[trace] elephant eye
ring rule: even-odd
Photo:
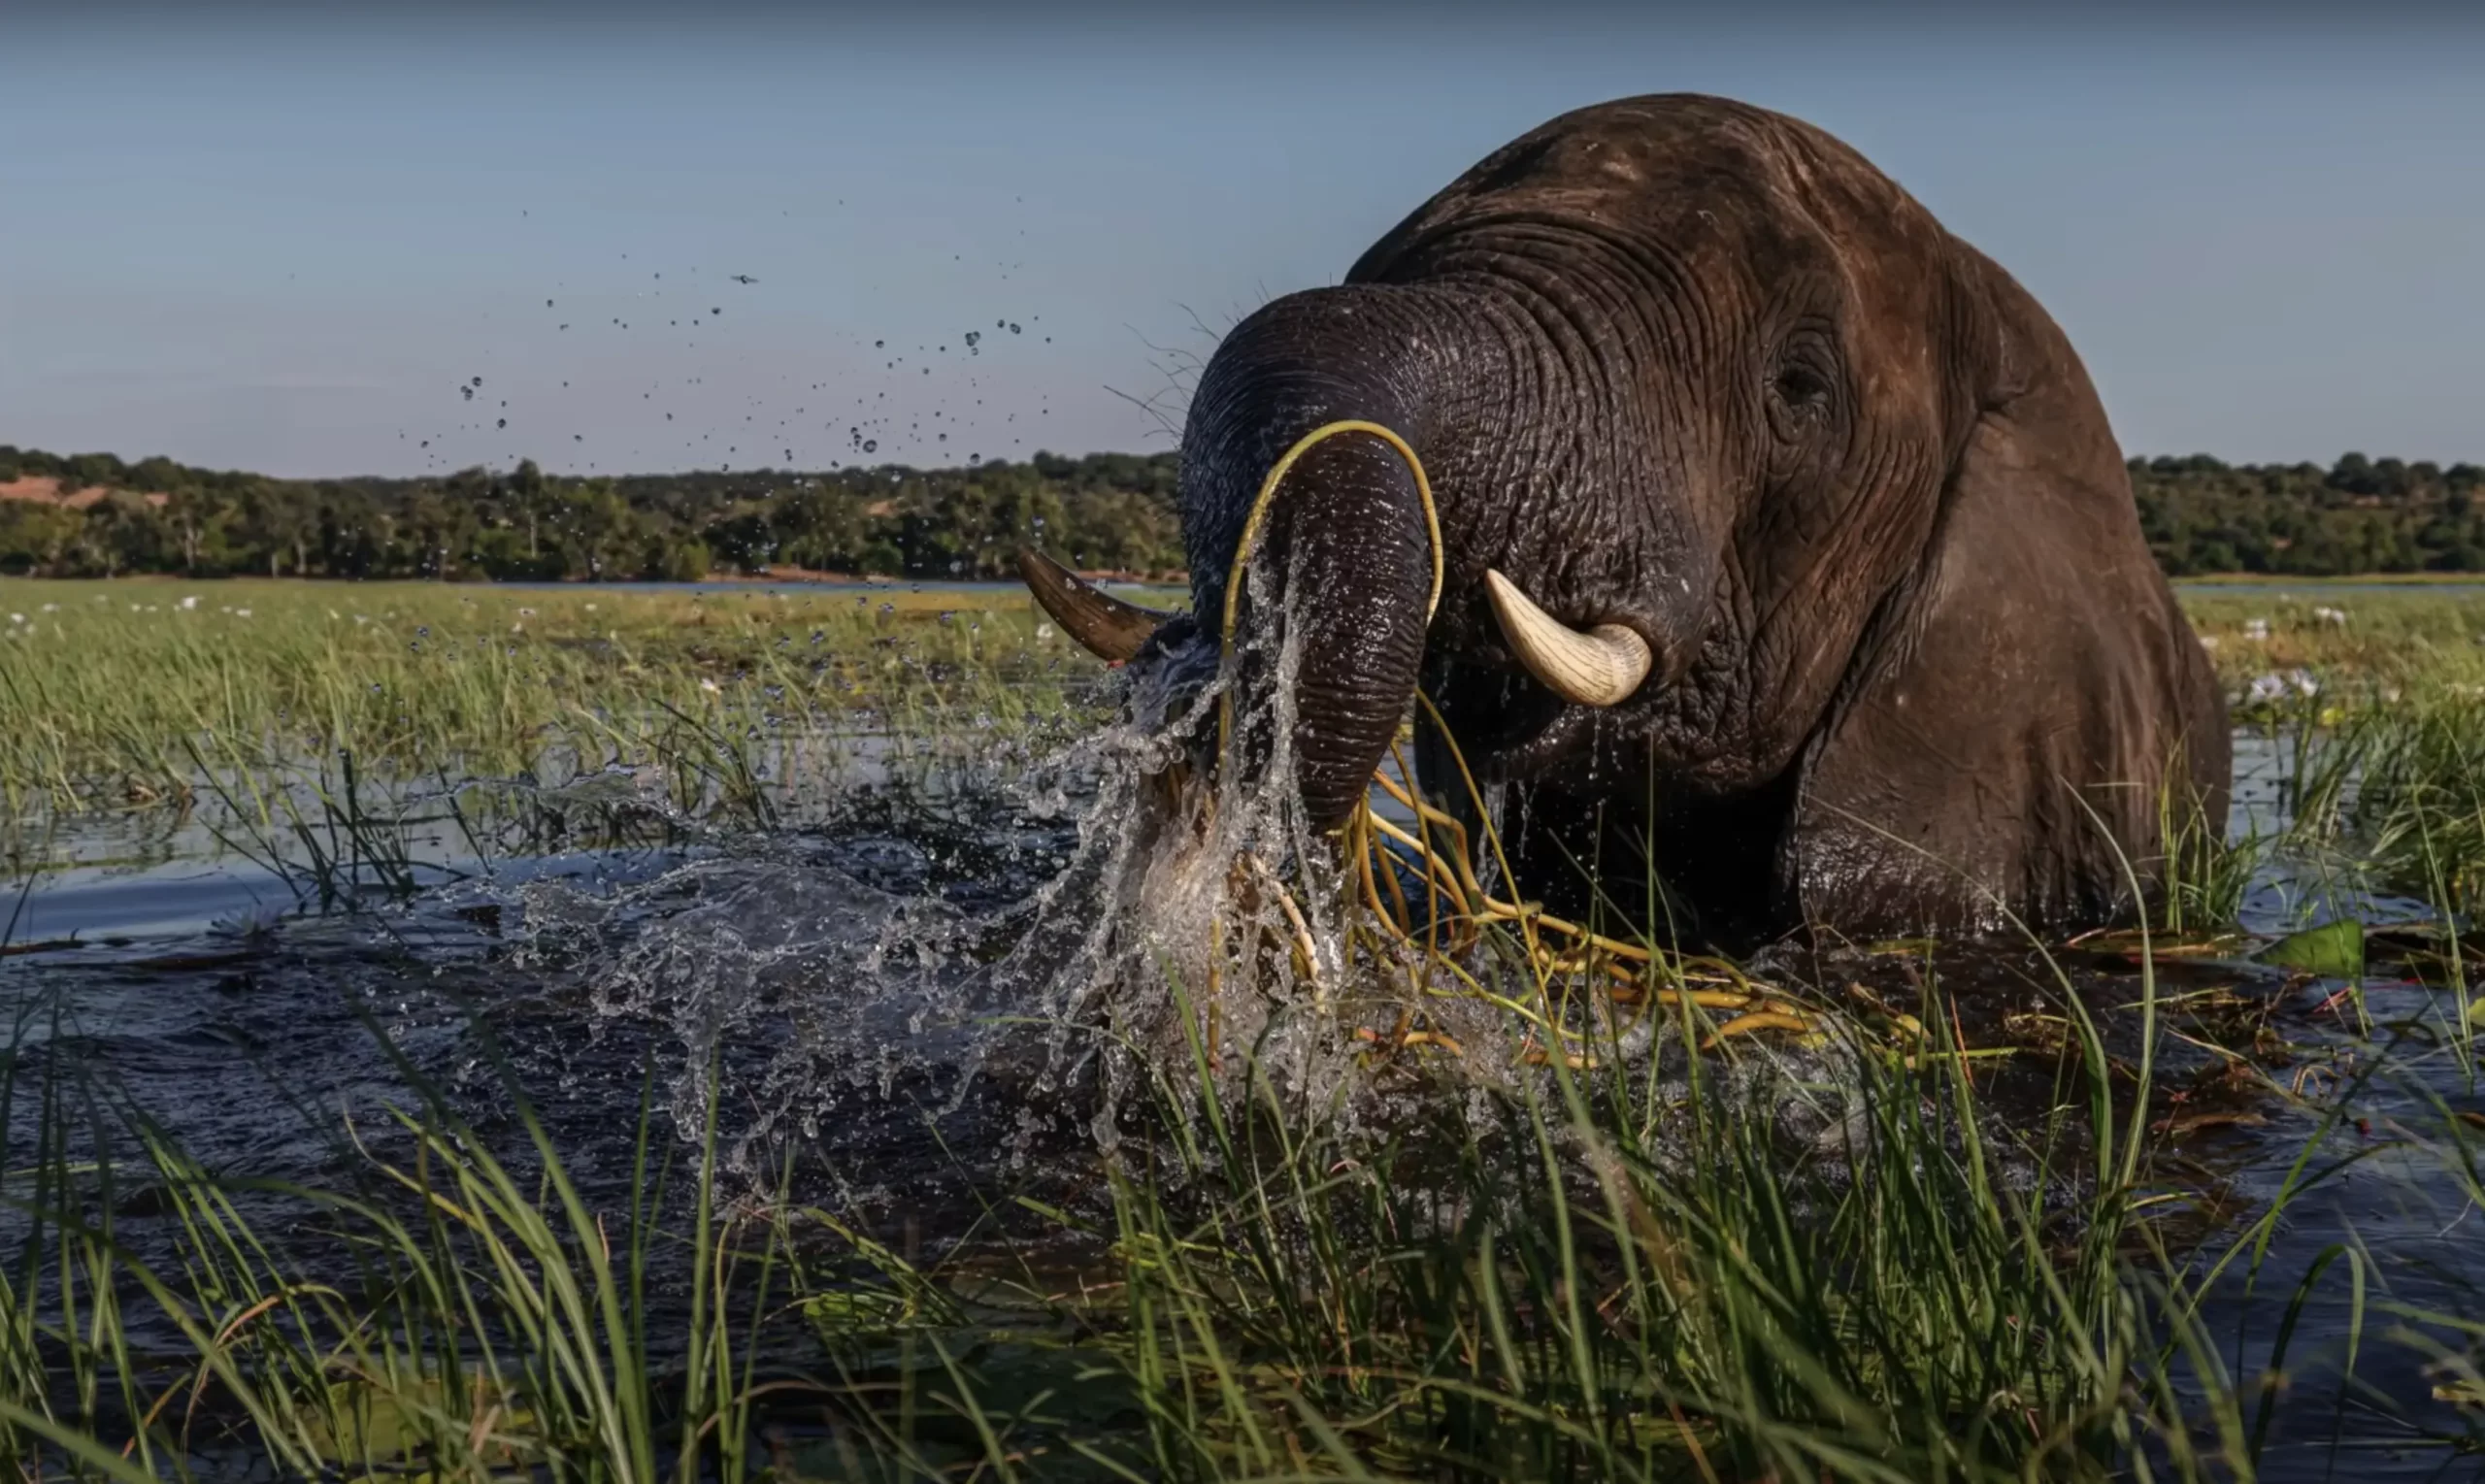
[[[1773,377],[1773,388],[1780,399],[1793,407],[1828,401],[1830,390],[1828,379],[1812,367],[1800,362],[1791,362],[1781,367]]]

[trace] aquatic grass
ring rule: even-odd
[[[999,730],[1029,724],[1081,704],[1103,668],[1041,622],[1023,594],[778,586],[720,593],[640,592],[584,585],[547,590],[451,584],[160,579],[80,582],[0,578],[0,604],[28,617],[0,638],[0,800],[10,812],[172,799],[186,782],[180,740],[207,736],[277,756],[352,750],[374,773],[460,762],[477,774],[513,776],[553,742],[579,740],[580,719],[668,706],[792,727],[887,707],[896,714],[980,712]],[[2187,589],[2183,596],[2232,693],[2244,697],[2257,677],[2305,670],[2321,681],[2326,706],[2359,686],[2376,693],[2485,683],[2485,602],[2423,589],[2331,599],[2310,588],[2285,599]],[[2322,608],[2347,614],[2342,624],[2313,616]]]
[[[767,587],[713,594],[649,593],[586,586],[548,590],[413,583],[0,580],[0,604],[26,612],[0,666],[0,800],[15,834],[56,812],[189,810],[201,798],[257,806],[245,827],[264,835],[288,791],[324,813],[337,756],[348,756],[375,790],[430,787],[445,775],[559,784],[603,772],[656,768],[675,812],[759,821],[781,814],[798,779],[812,792],[865,750],[907,767],[1070,735],[1100,717],[1104,668],[1041,623],[1022,594]],[[2342,787],[2352,750],[2327,745],[2328,734],[2361,717],[2485,680],[2485,607],[2468,597],[2421,591],[2335,597],[2345,622],[2315,616],[2324,596],[2315,585],[2288,599],[2187,590],[2184,596],[2238,698],[2256,676],[2309,665],[2321,688],[2245,707],[2242,721],[2281,729],[2293,750],[2299,845],[2341,810],[2316,790]],[[2240,853],[2205,833],[2182,860],[2172,908],[2188,920],[2224,916],[2262,842],[2238,842]],[[2469,829],[2446,819],[2442,854],[2456,878]],[[2267,640],[2241,637],[2257,613]]]
[[[2301,670],[2328,690],[2345,688],[2377,696],[2393,690],[2405,692],[2431,685],[2485,685],[2485,594],[2466,588],[2450,592],[2414,583],[2385,591],[2326,591],[2319,582],[2303,582],[2274,593],[2227,593],[2212,585],[2178,587],[2179,602],[2203,638],[2229,695],[2249,698],[2255,681],[2270,676],[2289,680]]]
[[[1210,1077],[1158,1079],[1149,1135],[1105,1168],[1102,1217],[1017,1206],[1087,1244],[1084,1274],[1067,1289],[1028,1271],[1008,1313],[965,1299],[975,1244],[927,1272],[853,1223],[787,1199],[802,1175],[790,1162],[765,1187],[725,1200],[714,1163],[717,1077],[689,1144],[659,1128],[644,1085],[626,1210],[589,1210],[484,1028],[476,1032],[513,1111],[500,1138],[477,1129],[392,1048],[405,1102],[353,1131],[367,1179],[325,1190],[205,1171],[126,1095],[81,1077],[67,1039],[24,1019],[0,1067],[0,1118],[37,1093],[39,1138],[10,1127],[0,1207],[26,1221],[0,1354],[0,1449],[46,1475],[110,1476],[118,1458],[157,1475],[255,1457],[287,1476],[415,1468],[441,1478],[875,1477],[1277,1477],[1961,1479],[2253,1476],[2258,1384],[2230,1372],[2198,1315],[2200,1292],[2238,1251],[2256,1263],[2284,1221],[2272,1207],[2219,1258],[2177,1256],[2144,1156],[2151,1063],[2120,1073],[2075,996],[2051,1115],[2005,1135],[1927,979],[1915,1013],[1927,1039],[1905,1054],[1867,1039],[1837,1046],[1839,1078],[1816,1085],[1763,1046],[1688,1056],[1671,1080],[1615,1052],[1490,1088],[1443,1075],[1402,1126],[1364,1127],[1261,1074],[1230,1105]],[[134,1187],[150,1189],[180,1236],[160,1271],[132,1257],[115,1214]],[[765,1338],[797,1315],[817,1347],[808,1362]],[[145,1322],[180,1336],[170,1352],[144,1354],[128,1338]],[[1706,1044],[1697,1006],[1676,1006],[1675,1046]],[[2291,1201],[2330,1173],[2308,1156]],[[2304,1285],[2362,1273],[2317,1266]]]
[[[33,610],[0,643],[0,803],[11,816],[166,801],[194,785],[183,742],[211,739],[226,753],[288,760],[350,750],[374,775],[452,767],[480,775],[515,776],[552,753],[585,753],[605,724],[659,713],[705,714],[761,736],[844,729],[868,716],[978,713],[989,731],[1019,732],[1064,717],[1106,672],[1038,620],[1022,595],[871,594],[786,590],[703,595],[577,590],[463,589],[441,584],[50,582],[0,579],[0,603]]]
[[[2373,1305],[2376,1316],[2394,1320],[2388,1337],[2424,1357],[2424,1374],[2432,1383],[2432,1400],[2448,1403],[2458,1423],[2456,1431],[2445,1429],[2442,1440],[2458,1453],[2472,1456],[2485,1450],[2485,1294],[2467,1278],[2453,1275],[2450,1286],[2468,1305],[2457,1311],[2439,1304],[2417,1304],[2380,1295]],[[2462,1200],[2465,1214],[2485,1204],[2485,1141],[2471,1113],[2457,1107],[2438,1090],[2412,1078],[2393,1075],[2392,1079],[2435,1134],[2425,1146]]]
[[[2435,694],[2408,708],[2365,712],[2336,740],[2335,769],[2353,768],[2357,779],[2351,801],[2338,789],[2328,807],[2360,829],[2370,857],[2387,877],[2417,892],[2437,895],[2449,911],[2466,914],[2485,905],[2485,697]]]
[[[2395,706],[2360,708],[2306,744],[2305,778],[2293,833],[2303,842],[2295,853],[2303,874],[2321,884],[2337,916],[2358,916],[2374,894],[2386,892],[2428,905],[2439,945],[2423,969],[2440,1003],[2448,1006],[2445,1032],[2472,1077],[2480,1010],[2469,992],[2474,968],[2467,945],[2480,907],[2485,907],[2485,696],[2433,688]]]
[[[644,843],[712,830],[803,824],[859,785],[899,775],[960,781],[1040,754],[1095,724],[1107,670],[1004,595],[969,608],[954,594],[773,591],[697,597],[587,589],[544,593],[414,583],[20,583],[62,596],[6,644],[0,693],[0,840],[39,839],[59,819],[117,814],[195,828],[328,903],[343,901],[353,878],[402,893],[489,853],[518,854],[548,841]]]
[[[2366,916],[2381,894],[2429,905],[2434,921],[2448,929],[2442,970],[2464,990],[2467,974],[2458,930],[2485,904],[2485,693],[2470,694],[2460,688],[2430,687],[2387,703],[2358,705],[2319,721],[2300,717],[2291,730],[2295,760],[2282,783],[2290,817],[2275,846],[2283,854],[2306,907],[2337,916]]]
[[[2046,1117],[2008,1133],[1928,974],[1908,1044],[1832,1039],[1837,1079],[1755,1046],[1686,1056],[1667,1078],[1616,1042],[1489,1088],[1437,1070],[1408,1126],[1382,1130],[1246,1073],[1242,1100],[1223,1101],[1187,1014],[1195,1080],[1162,1077],[1135,1158],[1104,1168],[1102,1212],[1015,1207],[1087,1245],[1076,1285],[1026,1277],[1009,1315],[958,1301],[966,1261],[924,1268],[853,1223],[792,1201],[800,1168],[728,1200],[713,1165],[714,1075],[704,1132],[658,1128],[643,1088],[629,1209],[587,1210],[513,1072],[498,1073],[514,1119],[487,1135],[392,1051],[407,1099],[359,1135],[358,1180],[318,1190],[202,1171],[129,1092],[96,1085],[29,995],[0,1065],[0,1232],[13,1237],[0,1362],[0,1466],[84,1476],[183,1475],[240,1458],[292,1476],[416,1468],[442,1478],[870,1477],[1448,1477],[1970,1479],[2252,1477],[2275,1393],[2204,1332],[2200,1299],[2213,1277],[2274,1251],[2286,1205],[2334,1171],[2315,1155],[2242,1239],[2196,1252],[2166,1230],[2179,1204],[2147,1170],[2155,990],[2142,925],[2142,1060],[2123,1070],[2067,984],[2054,985],[2069,1035]],[[651,769],[665,808],[746,830],[786,800],[797,745],[764,723],[770,683],[800,699],[810,627],[758,624],[738,670],[691,653],[682,694],[656,687],[575,723],[576,764],[525,743],[549,787],[621,764]],[[448,780],[429,732],[382,768],[270,763],[259,732],[228,727],[172,765],[223,783],[204,801],[266,833],[241,842],[315,863],[339,881],[414,857],[413,831],[447,826],[486,840],[487,799]],[[901,660],[897,634],[856,628],[863,667],[902,677],[849,703],[900,737],[896,756],[937,769],[977,706],[1020,717],[983,642]],[[171,1263],[140,1265],[121,1238],[123,1199],[142,1189],[181,1233]],[[2203,851],[2178,910],[2216,916],[2231,893],[2234,860]],[[594,649],[607,676],[665,664],[667,637]],[[2368,1281],[2359,1262],[2323,1256],[2281,1305],[2328,1283]],[[1700,1048],[1716,1028],[1680,999],[1668,1046]],[[761,1342],[798,1317],[816,1351],[803,1358]],[[961,743],[989,749],[1007,719]]]
[[[1148,1406],[1156,1478],[1277,1477],[1335,1471],[1452,1478],[2059,1478],[2249,1476],[2247,1415],[2198,1318],[2192,1274],[2148,1234],[2138,1147],[2113,1136],[2115,1094],[2092,1028],[2068,1071],[2088,1117],[2031,1134],[2011,1155],[2034,1167],[2007,1178],[1965,1058],[1938,1038],[1912,1060],[1858,1055],[1839,1160],[1790,1155],[1771,1108],[1692,1066],[1678,1097],[1651,1103],[1622,1080],[1554,1070],[1499,1097],[1491,1129],[1447,1115],[1408,1142],[1360,1139],[1259,1077],[1244,1107],[1205,1097],[1159,1140],[1158,1164],[1114,1170],[1114,1227],[1128,1318],[1118,1345]],[[2094,1162],[2075,1196],[2057,1158],[2085,1142]],[[1166,1107],[1197,1095],[1160,1082]]]
[[[2195,1476],[2250,1468],[2244,1414],[2198,1318],[2198,1289],[2145,1213],[2143,1143],[2152,1099],[2158,1002],[2144,928],[2138,1065],[2119,1068],[2059,968],[2071,1094],[2038,1128],[2001,1138],[1928,975],[1908,1048],[1825,1023],[1838,1073],[1818,1086],[1780,1067],[1773,1086],[1820,1115],[1813,1131],[1789,1130],[1770,1080],[1710,1074],[1708,1066],[1773,1062],[1772,1050],[1723,1041],[1689,995],[1673,999],[1682,1081],[1667,1085],[1619,1039],[1503,1079],[1462,1065],[1416,1091],[1414,1146],[1371,1137],[1246,1052],[1245,1103],[1227,1105],[1200,1020],[1175,985],[1191,1077],[1146,1062],[1164,1131],[1138,1168],[1114,1164],[1114,1244],[1124,1259],[1132,1371],[1149,1403],[1155,1477],[1265,1477],[1334,1469],[1459,1478],[1925,1478]],[[2092,1166],[2056,1163],[2084,1146]]]
[[[632,1203],[616,1224],[584,1204],[529,1104],[512,1087],[523,1164],[493,1146],[401,1059],[410,1106],[390,1109],[379,1129],[353,1134],[373,1179],[342,1190],[218,1175],[200,1168],[128,1098],[80,1078],[57,1051],[39,1050],[40,1081],[88,1093],[41,1101],[33,1164],[8,1172],[4,1209],[27,1222],[0,1342],[0,1464],[21,1477],[187,1476],[253,1459],[284,1477],[355,1477],[414,1468],[431,1477],[612,1480],[752,1476],[756,1411],[769,1396],[826,1388],[761,1370],[757,1328],[800,1293],[785,1208],[763,1202],[719,1209],[713,1101],[685,1183],[642,1093]],[[116,1231],[126,1179],[144,1182],[174,1231],[172,1260],[152,1267],[135,1257]],[[663,1272],[688,1297],[688,1321],[664,1334],[648,1302]],[[0,1060],[1,1107],[17,1110],[30,1066],[20,1045]],[[172,1352],[144,1353],[129,1338],[141,1319],[182,1339]],[[83,1126],[94,1152],[74,1152]]]
[[[2255,879],[2278,849],[2281,841],[2254,824],[2238,837],[2231,832],[2228,819],[2214,817],[2181,767],[2170,768],[2160,786],[2157,812],[2161,845],[2157,907],[2160,931],[2174,937],[2230,930],[2238,921]]]
[[[325,909],[350,906],[369,893],[405,899],[445,881],[488,876],[500,861],[559,850],[660,849],[835,824],[865,799],[900,796],[926,809],[943,798],[980,797],[1015,776],[1011,764],[1041,766],[1050,732],[996,735],[931,709],[886,730],[756,735],[730,717],[659,707],[642,721],[593,720],[594,750],[583,757],[548,754],[516,778],[471,777],[438,768],[430,776],[371,777],[350,752],[298,761],[265,759],[217,747],[212,739],[186,746],[196,785],[180,816],[228,853],[284,883],[299,900]]]

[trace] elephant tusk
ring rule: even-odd
[[[1652,651],[1641,635],[1622,624],[1606,623],[1582,633],[1550,616],[1498,571],[1489,570],[1483,575],[1498,621],[1516,658],[1533,676],[1570,703],[1606,709],[1630,698],[1652,668]]]
[[[1175,615],[1125,602],[1099,590],[1067,568],[1032,548],[1022,546],[1016,556],[1023,578],[1038,602],[1068,635],[1096,655],[1111,663],[1121,663],[1135,656],[1156,629]]]

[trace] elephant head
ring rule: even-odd
[[[1231,562],[1264,474],[1307,430],[1344,417],[1394,428],[1421,457],[1438,510],[1444,584],[1432,615],[1426,514],[1409,466],[1376,439],[1333,439],[1301,462],[1274,500],[1260,556],[1304,615],[1292,715],[1306,807],[1319,825],[1347,817],[1421,682],[1482,778],[1548,781],[1575,797],[1665,795],[1669,809],[1767,799],[1770,868],[1784,878],[1790,799],[1850,708],[1959,616],[1980,557],[1954,551],[1963,492],[2006,483],[2023,464],[2045,478],[2009,487],[2022,522],[2096,547],[2061,553],[2071,570],[2095,563],[2138,598],[2105,597],[2164,628],[2170,600],[2139,542],[2118,453],[2074,355],[2027,293],[1863,157],[1816,128],[1764,110],[1694,94],[1612,102],[1561,116],[1494,152],[1415,211],[1364,254],[1342,282],[1271,301],[1227,335],[1200,377],[1181,445],[1180,504],[1197,614],[1220,614]],[[1117,611],[1098,651],[1118,658],[1213,643],[1204,624]],[[2046,646],[2031,590],[1978,619],[2029,643],[1986,656],[2003,670]],[[2155,647],[2176,711],[2198,677],[2171,638]]]

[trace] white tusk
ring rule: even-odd
[[[1500,572],[1489,570],[1483,575],[1497,618],[1517,659],[1537,679],[1571,703],[1601,708],[1615,706],[1635,693],[1652,668],[1652,653],[1645,640],[1625,625],[1607,623],[1581,633],[1549,616]]]

